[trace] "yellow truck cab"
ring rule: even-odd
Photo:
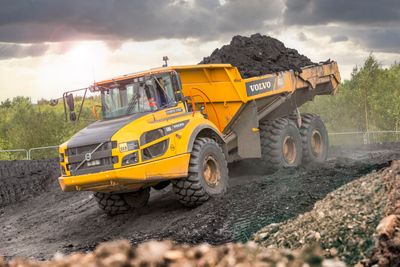
[[[340,79],[336,61],[304,69],[300,73],[287,71],[243,80],[237,69],[228,64],[220,64],[166,67],[122,76],[96,83],[88,89],[100,93],[102,118],[77,133],[59,148],[62,176],[58,180],[63,191],[93,191],[100,208],[110,214],[120,213],[145,205],[148,201],[150,188],[161,189],[170,183],[180,202],[187,206],[198,206],[213,197],[223,194],[227,190],[228,182],[227,163],[252,157],[264,169],[275,169],[326,159],[328,144],[326,129],[319,117],[311,114],[300,115],[297,111],[297,107],[319,94],[334,94]],[[74,113],[74,105],[69,104],[70,112]]]

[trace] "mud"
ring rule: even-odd
[[[262,35],[258,33],[250,36],[251,37],[239,36],[234,36],[229,45],[225,45],[218,49],[214,50],[212,54],[201,61],[200,64],[221,63],[229,63],[234,66],[238,67],[239,71],[244,78],[252,77],[281,71],[290,70],[290,69],[300,71],[300,68],[316,64],[305,56],[300,54],[297,50],[285,47],[285,45],[280,41],[269,36]]]
[[[400,150],[392,145],[388,148],[371,151],[364,148],[357,148],[356,152],[343,149],[336,149],[327,163],[308,168],[286,169],[270,175],[255,175],[244,162],[230,166],[231,178],[228,193],[222,198],[214,199],[195,209],[188,209],[181,206],[169,187],[159,191],[153,191],[148,206],[135,212],[128,214],[110,217],[101,212],[89,192],[75,193],[61,193],[57,183],[58,167],[54,160],[48,163],[47,169],[54,171],[44,192],[30,199],[0,208],[0,254],[9,257],[15,256],[32,257],[39,259],[48,259],[57,251],[64,253],[92,250],[100,242],[117,239],[127,239],[136,244],[151,239],[171,239],[177,242],[195,244],[206,242],[213,244],[220,244],[232,241],[245,241],[255,232],[267,224],[281,222],[312,209],[315,202],[337,188],[369,172],[388,166],[390,161],[400,157]]]

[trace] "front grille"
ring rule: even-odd
[[[98,144],[95,144],[84,146],[72,148],[68,148],[66,152],[66,155],[69,156],[74,156],[88,153],[93,151],[100,143],[96,143]],[[116,147],[116,142],[105,142],[101,147],[96,150],[98,151],[111,150],[111,149]]]
[[[105,142],[94,152],[93,152],[101,143],[84,146],[71,148],[67,148],[66,154],[68,158],[68,164],[67,166],[72,175],[79,175],[83,174],[94,173],[113,169],[113,163],[116,163],[112,156],[112,149],[116,147],[116,142]],[[92,153],[89,161],[87,161],[87,154],[89,154]],[[91,163],[97,163],[95,164],[89,164]]]

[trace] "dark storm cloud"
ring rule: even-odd
[[[400,15],[400,0],[335,0],[286,0],[286,8],[284,12],[284,20],[287,25],[310,25],[334,23],[355,24],[367,24],[382,25],[399,23]]]
[[[18,44],[41,44],[47,42],[70,42],[76,40],[104,40],[110,48],[117,49],[125,40],[147,41],[165,38],[193,38],[205,40],[227,39],[238,33],[271,32],[279,32],[293,26],[300,27],[298,39],[308,43],[310,34],[320,27],[338,26],[335,31],[320,33],[331,38],[332,42],[354,41],[369,49],[392,52],[398,45],[399,33],[397,29],[400,19],[400,0],[256,0],[190,0],[40,0],[0,0],[0,43],[10,43],[1,57],[23,55],[27,56],[39,54],[34,49],[30,50],[25,46],[18,46]],[[368,33],[370,28],[375,30]]]
[[[332,42],[352,41],[362,45],[366,49],[373,51],[388,52],[399,52],[400,32],[399,28],[400,22],[400,0],[350,0],[285,0],[286,6],[283,15],[283,22],[287,25],[305,26],[311,30],[318,28],[317,26],[321,26],[325,25],[327,29],[319,32],[322,34],[330,36]],[[329,25],[337,25],[334,31],[329,30]]]
[[[395,28],[393,29],[368,29],[356,31],[353,34],[355,39],[358,39],[360,43],[367,47],[372,51],[396,53],[400,53],[400,28]]]
[[[34,44],[24,45],[18,44],[0,43],[0,61],[1,59],[12,58],[20,58],[32,56],[32,57],[39,56],[43,55],[47,50],[49,46],[45,44]]]
[[[228,0],[222,6],[218,0],[197,0],[193,2],[156,0],[67,0],[0,0],[0,42],[20,43],[49,42],[84,39],[97,39],[115,41],[130,39],[142,41],[163,38],[186,38],[190,37],[204,39],[211,39],[221,34],[246,30],[252,30],[256,27],[262,27],[264,22],[281,16],[282,5],[280,0],[269,1],[263,0],[244,1],[240,0]]]

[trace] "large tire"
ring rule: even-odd
[[[257,161],[258,166],[262,168],[265,171],[275,171],[283,167],[295,167],[300,165],[302,157],[302,146],[300,133],[298,128],[294,122],[286,118],[279,118],[272,121],[265,121],[260,123],[260,132],[262,156],[261,160]]]
[[[188,207],[195,207],[200,205],[207,201],[211,197],[219,196],[225,193],[227,189],[229,177],[228,174],[227,162],[224,154],[220,146],[211,138],[202,137],[195,140],[192,151],[189,164],[189,174],[187,178],[172,181],[173,190],[182,204]]]
[[[313,162],[320,163],[326,161],[328,153],[329,143],[328,138],[328,134],[325,126],[322,120],[318,115],[306,113],[301,115],[302,120],[302,124],[300,130],[302,141],[303,158],[302,163],[306,165]]]
[[[109,215],[113,215],[127,213],[128,211],[142,207],[146,205],[149,199],[150,193],[150,188],[146,188],[140,190],[136,192],[115,194],[111,193],[96,192],[93,194],[94,198],[98,204],[99,207]]]

